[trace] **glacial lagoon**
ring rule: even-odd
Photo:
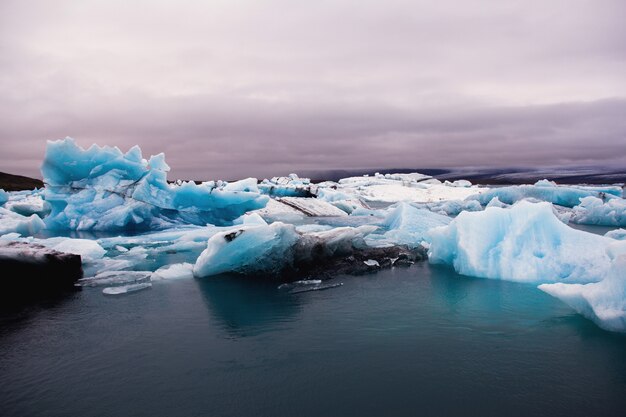
[[[148,290],[117,297],[104,296],[99,287],[89,288],[3,314],[0,329],[0,371],[5,382],[0,388],[0,416],[173,416],[373,416],[388,415],[487,416],[518,415],[621,416],[626,408],[626,335],[603,330],[558,300],[531,285],[461,276],[448,267],[422,262],[407,268],[394,268],[363,276],[336,276],[331,281],[345,284],[331,290],[292,294],[278,289],[275,282],[229,276],[157,282]]]

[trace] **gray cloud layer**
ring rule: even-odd
[[[261,176],[327,168],[481,166],[599,164],[624,165],[626,157],[626,3],[620,0],[506,1],[497,0],[443,1],[336,1],[330,2],[258,1],[161,2],[71,1],[4,1],[0,7],[0,170],[36,176],[47,140],[72,135],[85,147],[94,142],[127,148],[136,143],[148,154],[164,151],[176,177],[195,178]]]

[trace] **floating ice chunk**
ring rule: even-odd
[[[312,217],[346,216],[346,212],[323,200],[315,198],[282,197],[279,201],[300,211],[306,215]]]
[[[45,228],[45,224],[40,217],[34,214],[27,217],[1,207],[0,208],[0,235],[11,233],[18,233],[23,236],[27,236],[35,234]]]
[[[291,294],[295,294],[314,291],[318,291],[336,288],[343,286],[343,283],[334,283],[332,284],[323,284],[309,287],[297,288],[294,289],[289,292]]]
[[[422,241],[428,240],[428,232],[433,228],[446,225],[450,223],[451,219],[445,216],[428,211],[424,209],[419,209],[407,203],[399,203],[396,208],[389,213],[381,224],[389,230],[384,235],[385,239],[396,244],[407,245],[410,247],[416,247],[420,245]]]
[[[151,280],[167,280],[174,279],[193,278],[193,264],[187,263],[176,263],[178,264],[173,264],[162,267],[155,271],[151,276]]]
[[[319,285],[323,282],[320,280],[298,280],[300,281],[296,281],[289,283],[284,283],[278,286],[278,290],[293,289],[299,287],[311,286],[312,285],[317,286],[315,285]]]
[[[349,193],[344,192],[329,188],[320,188],[318,192],[317,198],[326,201],[331,202],[335,202],[343,200],[349,200],[355,198],[355,194]]]
[[[592,320],[602,328],[612,331],[626,332],[626,253],[615,258],[607,275],[601,282],[586,284],[570,284],[560,283],[539,285],[540,289],[566,303],[579,313]]]
[[[431,241],[429,256],[430,262],[450,264],[461,274],[473,276],[524,282],[548,283],[553,282],[592,282],[600,280],[605,274],[610,263],[605,249],[612,239],[573,229],[562,223],[554,214],[549,203],[533,203],[522,201],[507,209],[492,207],[482,212],[463,212],[447,226],[431,230]]]
[[[24,216],[30,216],[36,214],[43,219],[50,211],[50,206],[43,200],[43,190],[34,190],[11,192],[8,200],[4,206],[4,208],[15,212]]]
[[[152,283],[141,283],[137,284],[133,284],[121,286],[109,287],[102,289],[102,293],[106,295],[118,295],[130,293],[150,288],[152,287]]]
[[[543,180],[538,180],[534,185],[537,187],[557,187],[557,183],[556,182],[545,179],[541,179]]]
[[[77,281],[77,286],[86,286],[90,287],[97,286],[114,285],[119,284],[136,283],[149,280],[152,274],[150,271],[106,271],[98,274],[92,277],[83,278]]]
[[[378,261],[369,259],[365,261],[363,261],[365,265],[369,266],[370,267],[380,267],[380,265]]]
[[[265,226],[246,226],[233,230],[217,233],[208,240],[207,248],[202,252],[193,269],[194,275],[198,277],[210,276],[228,272],[246,273],[257,272],[271,273],[279,270],[293,261],[292,247],[300,237],[294,226],[278,222]]]
[[[287,177],[274,177],[270,179],[265,179],[260,183],[258,187],[261,192],[268,195],[276,197],[310,197],[312,194],[311,189],[316,187],[310,183],[310,179],[306,178],[301,178],[295,174],[291,174]]]
[[[239,218],[235,219],[233,223],[236,225],[267,225],[267,222],[256,212],[254,212],[249,214],[245,214]]]
[[[508,205],[504,203],[501,202],[497,196],[495,197],[493,197],[486,206],[487,207],[496,207],[503,208],[508,207]]]
[[[472,184],[470,181],[466,180],[457,180],[452,182],[446,181],[445,180],[444,185],[454,187],[460,187],[467,188],[472,186]]]
[[[60,252],[69,253],[80,255],[82,258],[99,259],[103,257],[106,253],[106,250],[101,247],[96,241],[85,239],[73,239],[69,238],[63,240],[59,243],[52,246],[52,248]]]
[[[571,222],[581,224],[589,224],[609,226],[626,226],[626,200],[621,198],[614,198],[607,201],[594,197],[586,197],[581,199],[580,204],[574,207],[572,211]]]
[[[230,272],[244,274],[262,273],[267,274],[275,274],[302,266],[309,267],[314,264],[326,261],[330,258],[344,256],[352,253],[357,249],[366,247],[364,237],[376,230],[377,226],[341,227],[323,231],[302,234],[296,231],[295,226],[278,222],[270,225],[244,226],[217,233],[209,239],[206,248],[197,260],[193,271],[196,278]]]
[[[262,208],[269,197],[260,195],[253,178],[229,184],[204,183],[199,185],[189,182],[173,185],[168,184],[166,176],[169,168],[160,154],[147,161],[142,158],[140,148],[134,147],[125,154],[117,148],[93,146],[86,150],[77,146],[71,138],[48,143],[42,170],[46,184],[45,197],[51,208],[51,213],[45,220],[49,229],[101,230],[132,229],[160,229],[178,224],[226,224],[250,210]]]
[[[431,211],[440,214],[450,216],[455,216],[464,211],[481,211],[483,208],[478,201],[474,200],[449,200],[440,202],[426,203],[425,206]]]
[[[497,188],[493,188],[480,194],[468,198],[479,201],[481,205],[487,205],[494,197],[498,197],[501,202],[507,204],[513,204],[524,199],[531,198],[571,208],[579,204],[581,199],[587,197],[598,197],[606,199],[616,198],[621,191],[614,187],[603,187],[561,186],[541,182],[537,185],[522,185]]]
[[[620,240],[626,240],[626,229],[623,229],[619,228],[621,229],[612,230],[606,233],[605,236],[613,239]]]
[[[263,209],[257,210],[254,212],[260,215],[265,221],[279,221],[289,223],[296,223],[302,221],[305,217],[304,213],[288,205],[274,199],[270,199],[267,204]]]

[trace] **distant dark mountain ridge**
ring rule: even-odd
[[[6,191],[13,191],[30,190],[43,187],[44,183],[40,180],[24,176],[16,175],[0,172],[0,189],[4,189]]]
[[[438,179],[452,181],[462,179],[466,179],[475,183],[496,185],[505,184],[531,184],[542,179],[548,179],[563,184],[603,184],[626,183],[626,169],[598,167],[576,167],[548,169],[544,168],[516,168],[452,168],[448,169],[416,168],[365,169],[345,170],[332,170],[303,173],[318,182],[327,180],[334,181],[351,176],[372,175],[376,172],[385,173],[404,173],[417,172],[432,176]]]

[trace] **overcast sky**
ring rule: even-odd
[[[626,0],[396,0],[304,1],[290,0],[62,1],[0,0],[0,171],[38,176],[46,140],[72,136],[82,145],[118,145],[123,151],[138,143],[147,155],[164,151],[174,177],[199,179],[273,175],[323,169],[404,167],[626,165]]]

